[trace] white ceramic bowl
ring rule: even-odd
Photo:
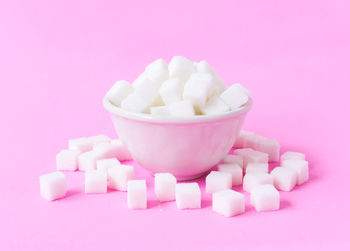
[[[245,105],[237,110],[217,115],[203,115],[186,118],[164,117],[153,117],[148,114],[141,114],[128,112],[114,105],[105,97],[103,101],[103,105],[110,114],[119,138],[125,143],[135,161],[153,173],[162,172],[169,172],[176,176],[178,180],[188,180],[196,178],[204,174],[217,164],[229,151],[232,147],[242,127],[246,115],[252,104],[251,100]]]

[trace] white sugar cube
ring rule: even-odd
[[[296,159],[291,159],[283,161],[282,166],[294,169],[297,173],[297,184],[300,185],[306,182],[309,178],[309,171],[308,162],[304,160]]]
[[[52,173],[46,174],[39,177],[40,189],[40,193],[41,197],[49,201],[55,200],[64,197],[66,194],[67,189],[67,185],[66,178],[64,174],[58,171]]]
[[[168,105],[175,102],[181,101],[184,87],[184,83],[178,78],[172,78],[167,80],[160,86],[159,93],[164,103],[164,104]]]
[[[248,148],[244,148],[240,149],[237,149],[233,152],[237,155],[239,155],[243,157],[243,166],[244,170],[246,168],[247,164],[252,162],[255,163],[268,163],[268,154],[262,152],[256,151],[252,149]]]
[[[278,189],[284,191],[290,191],[293,189],[297,182],[297,173],[294,169],[286,167],[275,167],[271,172],[272,177],[273,175],[274,182],[274,186]]]
[[[116,147],[116,158],[120,161],[124,161],[133,159],[128,149],[124,143],[119,139],[114,139],[116,140],[111,140],[111,144],[115,145]]]
[[[279,209],[280,205],[280,198],[279,193],[274,186],[270,184],[265,184],[267,185],[262,185],[254,187],[251,192],[250,197],[251,204],[253,205],[258,212],[262,211],[275,210]]]
[[[92,170],[96,169],[96,161],[101,158],[100,157],[95,151],[91,151],[80,154],[78,157],[78,169],[81,171],[85,171]]]
[[[98,144],[99,143],[110,142],[111,139],[108,136],[104,135],[98,135],[90,137],[88,139],[92,145]]]
[[[132,84],[133,88],[136,88],[146,80],[144,79],[148,79],[147,74],[144,72],[142,73],[134,80]]]
[[[80,153],[80,151],[76,150],[61,150],[56,156],[56,166],[57,170],[64,170],[75,171],[78,167],[78,157]]]
[[[238,164],[242,169],[243,167],[243,157],[239,155],[234,155],[228,154],[230,155],[227,155],[223,158],[222,163]]]
[[[194,64],[188,59],[182,56],[174,56],[171,60],[168,66],[169,73],[170,77],[177,77],[181,79],[182,81],[186,81],[189,77],[190,75],[196,71]]]
[[[185,101],[181,101],[170,104],[168,107],[170,115],[174,117],[188,117],[195,116],[195,111],[192,102],[188,100],[183,100]]]
[[[110,188],[122,191],[126,191],[127,189],[127,182],[130,180],[134,179],[134,170],[133,166],[127,165],[119,165],[112,168],[110,168],[107,170],[109,182],[109,186]]]
[[[231,174],[232,176],[232,185],[234,186],[243,184],[242,183],[243,173],[243,169],[237,164],[232,163],[229,163],[225,164],[219,164],[218,167],[218,171],[221,172],[226,172]]]
[[[170,173],[156,173],[155,176],[155,193],[158,200],[162,202],[164,201],[168,201],[175,200],[175,196],[176,178]]]
[[[147,113],[151,104],[143,97],[134,93],[125,98],[121,103],[121,108],[127,111],[137,113]]]
[[[198,109],[203,108],[209,96],[209,92],[213,85],[213,78],[211,74],[205,73],[193,73],[185,84],[183,94],[183,99],[192,101],[193,106]]]
[[[220,97],[231,109],[235,109],[240,107],[248,102],[249,98],[249,94],[236,84],[234,84],[228,88],[222,93],[221,93]]]
[[[244,142],[243,146],[246,148],[251,148],[258,151],[263,152],[268,154],[269,160],[270,162],[274,162],[279,160],[280,149],[280,145],[276,140],[272,139],[268,139],[268,138],[253,134],[254,135],[247,135]]]
[[[247,173],[260,172],[264,173],[268,173],[268,164],[266,163],[248,163],[246,168],[245,171]]]
[[[224,172],[212,171],[207,175],[206,180],[206,193],[212,193],[232,188],[232,173],[228,172]]]
[[[146,67],[145,71],[147,78],[154,82],[158,83],[162,83],[163,82],[167,79],[169,78],[168,67],[167,63],[162,59],[160,58],[151,63]]]
[[[106,193],[107,191],[107,174],[105,171],[97,170],[90,170],[85,172],[85,193]]]
[[[245,144],[246,137],[250,135],[254,135],[254,133],[253,132],[241,130],[240,133],[237,138],[234,144],[234,147],[237,148],[243,148]]]
[[[215,71],[211,65],[207,62],[203,60],[201,61],[196,64],[196,68],[197,72],[204,73],[216,74]]]
[[[146,181],[144,180],[129,180],[127,183],[127,198],[128,208],[131,209],[146,209],[147,207],[147,194]]]
[[[251,192],[252,189],[257,186],[267,184],[273,184],[273,176],[267,173],[253,172],[252,173],[248,173],[244,176],[243,181],[243,190],[247,192]]]
[[[108,158],[106,159],[101,159],[96,161],[97,166],[97,170],[98,170],[106,171],[106,173],[108,169],[114,167],[118,165],[120,165],[119,159],[118,161],[116,158]]]
[[[81,153],[85,152],[90,151],[92,150],[93,142],[87,138],[83,137],[83,138],[72,139],[68,141],[68,149],[71,150],[77,150],[81,152]]]
[[[150,106],[151,106],[156,102],[159,97],[159,90],[161,86],[162,82],[154,82],[151,80],[147,78],[144,78],[135,88],[134,86],[134,91],[133,95],[134,95],[138,98],[144,100]]]
[[[290,152],[286,152],[282,154],[280,158],[281,164],[282,165],[284,160],[294,159],[305,160],[305,154],[297,152],[293,152],[289,151]]]
[[[116,145],[109,142],[105,142],[103,143],[99,143],[94,145],[93,147],[93,151],[95,151],[99,156],[99,158],[116,158],[117,152],[118,150]]]
[[[210,98],[204,106],[205,107],[200,108],[202,114],[208,115],[217,114],[221,114],[230,110],[230,107],[223,102],[218,96],[214,96]]]
[[[177,209],[182,209],[201,208],[201,194],[200,189],[198,185],[198,183],[195,182],[191,183],[180,183],[176,184],[175,194]]]
[[[155,106],[150,108],[150,112],[153,116],[158,117],[165,117],[170,116],[170,114],[168,106]]]
[[[213,84],[209,92],[209,97],[218,96],[220,96],[222,92],[224,92],[227,88],[226,84],[225,83],[220,77],[215,74],[213,74]]]
[[[122,81],[117,81],[113,86],[107,93],[106,95],[109,101],[113,104],[117,106],[120,106],[121,102],[129,95],[133,92],[133,88],[127,81],[121,80]]]
[[[218,191],[220,192],[213,193],[212,202],[212,209],[216,212],[227,217],[230,217],[239,214],[243,213],[245,210],[245,200],[244,195],[238,192],[228,189],[229,190]]]

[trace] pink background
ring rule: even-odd
[[[1,136],[0,153],[1,159],[0,250],[126,250],[130,249],[175,250],[232,250],[242,247],[258,247],[262,250],[272,247],[332,249],[344,250],[350,247],[349,192],[350,165],[346,158],[349,154],[349,93],[350,24],[349,1],[155,1],[23,1],[0,1],[0,93]],[[67,146],[67,139],[104,133],[112,137],[116,136],[109,117],[101,105],[102,97],[115,80],[124,79],[132,81],[149,62],[159,57],[169,60],[173,55],[184,55],[193,60],[207,59],[228,84],[239,82],[251,89],[255,105],[247,117],[244,128],[280,140],[282,151],[291,150],[305,152],[310,163],[311,178],[309,182],[289,193],[281,192],[281,211],[258,213],[248,204],[246,213],[237,217],[225,218],[212,212],[209,196],[203,195],[203,208],[199,210],[178,211],[173,202],[160,204],[154,200],[152,176],[137,166],[136,177],[148,179],[149,210],[131,211],[126,208],[126,193],[114,191],[101,195],[84,195],[83,190],[83,173],[67,173],[69,192],[65,199],[50,203],[39,197],[38,175],[55,171],[55,154]]]

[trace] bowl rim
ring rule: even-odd
[[[249,111],[251,107],[253,102],[251,98],[249,98],[248,102],[244,105],[234,110],[220,114],[208,115],[199,115],[191,117],[159,117],[151,116],[150,114],[140,113],[131,112],[124,110],[119,107],[112,104],[106,96],[103,99],[103,105],[106,110],[111,114],[119,116],[125,118],[133,120],[154,123],[168,123],[175,124],[198,123],[219,120],[237,116],[241,114],[245,113]]]

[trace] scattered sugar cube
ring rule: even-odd
[[[264,184],[266,185],[260,185],[253,188],[250,195],[250,199],[251,203],[259,213],[261,211],[275,210],[279,209],[280,205],[280,198],[279,193],[273,185],[269,184]]]
[[[234,144],[234,147],[237,148],[244,148],[246,137],[249,135],[253,135],[254,133],[249,131],[245,131],[241,130],[240,133],[237,138]]]
[[[97,170],[90,170],[85,172],[85,193],[106,193],[107,191],[107,174],[105,171]]]
[[[185,84],[183,94],[183,99],[192,101],[193,106],[198,109],[202,108],[205,104],[207,99],[208,99],[210,89],[212,88],[213,82],[213,78],[211,74],[205,73],[193,73]]]
[[[127,81],[121,80],[122,81],[117,81],[113,86],[107,93],[106,95],[109,101],[113,104],[117,106],[120,106],[121,102],[129,95],[133,92],[133,88]]]
[[[100,157],[95,151],[91,151],[80,154],[78,157],[78,169],[81,171],[85,171],[92,170],[96,169],[96,161],[101,158]]]
[[[226,217],[230,217],[239,214],[243,213],[245,210],[245,200],[244,195],[238,192],[229,189],[225,190],[213,193],[212,204],[212,210]]]
[[[231,109],[235,109],[240,107],[248,102],[249,98],[249,94],[236,84],[234,84],[228,88],[223,92],[221,93],[220,97]]]
[[[168,106],[154,106],[156,107],[151,107],[150,109],[150,113],[154,116],[159,117],[163,117],[170,116],[170,114]]]
[[[147,78],[154,82],[158,83],[162,83],[169,78],[168,67],[167,63],[162,59],[160,58],[150,64],[146,67],[145,71]]]
[[[174,56],[171,60],[168,66],[169,73],[170,77],[177,77],[181,79],[182,81],[186,81],[189,77],[190,75],[196,71],[194,64],[188,59],[182,56]]]
[[[94,145],[93,147],[93,151],[94,151],[98,154],[101,159],[108,158],[116,158],[117,153],[118,149],[117,145],[113,144],[109,142],[105,142],[103,143],[99,143]]]
[[[133,166],[127,165],[118,165],[113,168],[109,168],[107,171],[109,182],[109,186],[110,188],[122,191],[126,191],[127,189],[127,182],[130,180],[134,179],[134,170]]]
[[[207,175],[206,180],[206,193],[212,193],[220,191],[227,189],[231,189],[232,187],[232,173],[226,172],[211,171],[209,175]]]
[[[306,182],[309,178],[309,171],[308,162],[304,160],[296,159],[291,159],[283,161],[282,166],[283,167],[287,167],[296,170],[297,174],[297,184],[300,185]]]
[[[156,173],[155,176],[155,193],[158,200],[162,202],[164,201],[168,201],[175,200],[175,196],[176,178],[170,173]]]
[[[169,108],[170,115],[176,117],[190,117],[195,115],[195,110],[194,110],[192,102],[188,100],[183,100],[185,101],[181,101],[173,103],[168,106]]]
[[[266,163],[248,163],[246,168],[245,171],[247,173],[260,172],[264,173],[268,173],[268,164]]]
[[[68,149],[71,150],[77,150],[81,152],[81,153],[89,151],[93,150],[92,149],[93,143],[87,138],[83,137],[83,138],[72,139],[68,141]]]
[[[131,209],[146,209],[147,207],[147,194],[146,181],[144,180],[129,180],[127,183],[127,196],[128,208]]]
[[[78,157],[80,153],[80,151],[76,150],[61,150],[56,156],[56,166],[57,170],[62,170],[75,171],[78,167],[77,161],[78,163]]]
[[[230,154],[226,155],[222,161],[222,163],[238,164],[242,169],[243,167],[243,157],[239,155],[233,155]]]
[[[198,185],[198,183],[194,182],[192,183],[180,183],[176,184],[175,195],[177,208],[180,209],[201,208],[201,194],[200,189]]]
[[[286,152],[282,154],[280,159],[281,161],[281,166],[283,163],[283,161],[291,159],[294,159],[305,160],[305,154],[297,152]]]
[[[135,94],[136,93],[133,93],[125,98],[121,103],[121,108],[125,110],[130,112],[141,113],[147,113],[148,109],[149,111],[150,103],[145,98]]]
[[[108,136],[104,135],[96,135],[98,136],[93,136],[88,138],[88,140],[92,143],[90,144],[94,145],[99,143],[110,142],[111,139]]]
[[[209,63],[203,60],[201,61],[196,64],[196,68],[197,72],[204,73],[209,73],[213,75],[216,74],[214,69],[213,68]]]
[[[241,149],[236,149],[234,152],[234,154],[239,155],[243,157],[243,167],[245,171],[245,167],[246,169],[247,164],[252,162],[255,163],[268,163],[268,154],[262,152],[256,151],[252,149],[248,148],[243,148]]]
[[[105,159],[101,159],[96,161],[97,166],[97,170],[107,171],[108,169],[116,166],[121,164],[120,163],[119,160],[115,158],[109,158]]]
[[[175,102],[181,101],[184,87],[184,83],[178,78],[172,78],[167,80],[160,86],[159,93],[165,105],[168,105]]]
[[[224,172],[232,174],[232,184],[233,186],[242,184],[243,172],[242,168],[237,164],[232,163],[229,163],[225,164],[219,164],[218,167],[218,171],[220,172]]]
[[[116,158],[120,161],[124,161],[133,159],[128,149],[124,143],[119,139],[114,139],[116,140],[111,140],[111,144],[117,145],[116,146]]]
[[[208,115],[217,114],[221,114],[230,110],[230,107],[223,102],[218,96],[214,96],[210,98],[204,106],[200,109],[203,114]]]
[[[248,173],[244,176],[243,181],[243,190],[247,192],[251,192],[252,189],[257,186],[267,184],[273,184],[273,176],[267,173],[253,172],[252,173]]]
[[[247,148],[251,148],[257,151],[264,152],[268,154],[270,162],[274,162],[279,160],[280,149],[280,145],[276,140],[267,138],[262,136],[253,134],[254,135],[247,135],[244,142],[243,147]]]
[[[294,169],[286,167],[275,167],[271,172],[272,177],[273,175],[274,182],[274,186],[278,189],[284,191],[291,191],[295,186],[297,182],[297,173]]]
[[[55,200],[64,197],[66,194],[67,189],[67,185],[66,178],[64,174],[58,171],[52,173],[46,174],[39,177],[40,189],[40,193],[41,197],[49,201]]]

